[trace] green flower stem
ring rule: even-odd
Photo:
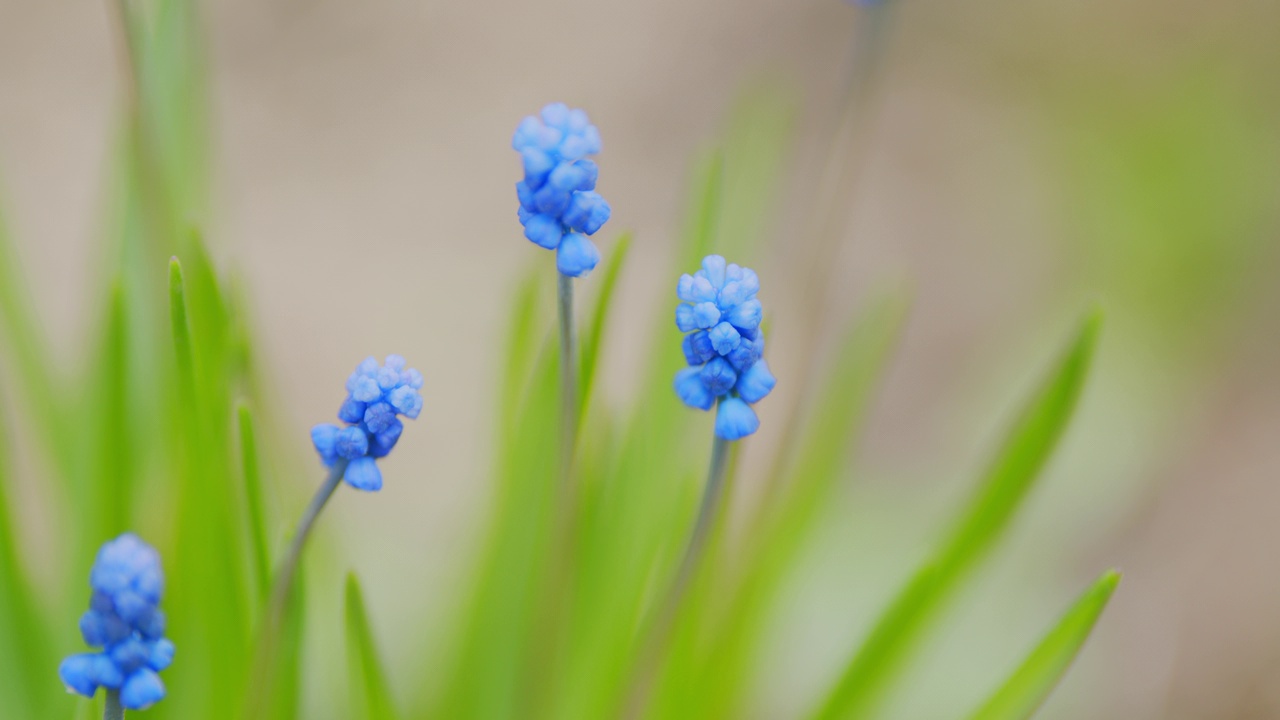
[[[579,421],[576,338],[573,317],[573,278],[558,273],[558,297],[560,329],[561,379],[561,436],[560,457],[563,482],[568,486]]]
[[[269,621],[278,628],[297,572],[305,543],[318,516],[341,482],[348,464],[347,459],[339,459],[332,467],[324,482],[310,502],[301,519],[287,555],[276,577],[271,598]]]
[[[676,575],[651,628],[640,655],[639,671],[633,681],[626,704],[626,717],[634,720],[643,716],[662,653],[670,640],[680,606],[699,565],[722,502],[731,441],[715,436],[707,479],[695,523]]]
[[[668,600],[668,612],[673,616],[699,563],[717,512],[721,502],[729,452],[729,441],[715,435],[713,443],[711,460],[708,475],[696,521]]]
[[[105,703],[104,720],[123,720],[124,716],[124,710],[120,701],[120,691],[115,689],[107,689]]]

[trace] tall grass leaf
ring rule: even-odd
[[[782,170],[790,149],[797,102],[783,84],[764,82],[751,87],[739,97],[730,115],[723,146],[723,177],[722,200],[714,245],[708,249],[739,263],[749,262],[755,258],[757,249],[770,230],[770,216],[780,205],[776,199],[783,175]]]
[[[50,681],[48,673],[56,667],[42,615],[38,612],[42,605],[36,595],[36,590],[22,562],[21,551],[25,545],[19,538],[9,493],[12,488],[10,448],[14,435],[3,414],[3,398],[0,398],[0,639],[0,672],[13,681],[8,685],[11,692],[5,696],[6,713],[13,713],[15,717],[45,717],[52,707],[46,691],[56,690],[56,683]]]
[[[106,321],[106,330],[95,366],[97,375],[93,384],[96,413],[96,431],[89,435],[96,443],[91,478],[86,495],[92,499],[84,505],[90,515],[84,519],[83,528],[87,535],[79,554],[90,558],[100,544],[130,528],[130,513],[133,479],[137,474],[133,454],[132,421],[129,394],[129,358],[128,315],[122,283],[118,281],[111,288]]]
[[[447,683],[436,702],[432,717],[461,717],[498,720],[520,716],[537,689],[531,686],[531,676],[541,669],[530,666],[532,644],[542,629],[534,626],[543,578],[547,578],[552,517],[557,490],[555,424],[545,420],[556,415],[558,348],[554,332],[547,332],[528,384],[517,388],[518,399],[504,398],[504,403],[515,404],[514,417],[502,419],[503,427],[520,431],[505,433],[496,458],[491,505],[477,576],[467,606],[459,652]]]
[[[169,265],[169,289],[171,329],[177,367],[180,393],[186,395],[184,403],[194,403],[196,383],[190,326],[186,296],[185,281],[182,265],[177,257],[171,257]],[[192,407],[187,405],[188,411]]]
[[[599,286],[598,294],[589,325],[589,331],[583,336],[581,354],[581,390],[580,394],[581,416],[585,418],[594,382],[600,349],[617,281],[631,245],[632,233],[626,232],[616,241]]]
[[[241,469],[251,541],[251,554],[259,604],[265,604],[270,587],[269,549],[267,545],[262,506],[262,495],[260,466],[252,411],[247,404],[241,402],[237,411],[240,446]]]
[[[345,609],[346,655],[348,671],[348,684],[351,703],[349,717],[355,720],[396,720],[397,716],[388,685],[371,631],[361,590],[355,573],[348,573],[345,589]]]
[[[519,285],[513,301],[512,321],[507,334],[509,339],[504,356],[506,360],[503,372],[503,381],[499,406],[500,434],[504,438],[515,432],[520,408],[537,353],[538,343],[546,324],[545,306],[541,301],[542,279],[545,269],[541,264],[533,264]]]
[[[723,185],[724,155],[719,149],[704,153],[695,167],[693,187],[688,203],[687,218],[681,244],[684,249],[680,268],[689,268],[681,272],[692,272],[706,255],[714,251],[721,216]]]
[[[971,716],[971,720],[1028,720],[1043,703],[1065,674],[1083,646],[1120,581],[1120,574],[1112,570],[1105,573],[1080,597],[1004,684],[984,705]]]
[[[39,329],[41,323],[35,314],[34,305],[22,280],[24,273],[19,266],[4,216],[0,213],[0,348],[13,364],[17,381],[22,390],[27,416],[33,418],[39,430],[38,438],[46,444],[46,450],[66,481],[71,477],[71,454],[66,451],[70,438],[63,430],[62,410],[64,399],[59,393],[54,363],[45,338]]]
[[[1100,315],[1095,311],[1088,314],[1081,327],[1045,383],[1031,397],[952,532],[881,615],[814,717],[826,720],[870,717],[902,668],[932,614],[952,593],[1004,530],[1063,434],[1081,391],[1092,356],[1100,324]]]
[[[187,612],[170,614],[175,642],[184,641],[201,647],[204,652],[170,669],[175,695],[180,688],[199,706],[208,707],[212,713],[229,715],[234,711],[249,668],[247,607],[249,576],[246,527],[238,501],[240,484],[226,480],[235,476],[228,439],[231,409],[225,395],[225,366],[196,350],[204,339],[193,336],[187,284],[181,263],[174,257],[170,262],[170,316],[178,383],[176,418],[182,431],[174,474],[180,481],[175,527],[177,556],[182,560],[174,566],[171,596],[174,607],[183,607]],[[197,366],[197,358],[204,358],[207,363]]]
[[[707,718],[736,716],[743,710],[735,705],[745,700],[750,668],[763,633],[770,609],[788,576],[787,571],[810,536],[818,513],[830,498],[834,486],[850,462],[851,451],[900,338],[909,303],[907,292],[899,287],[880,292],[850,324],[827,372],[816,386],[824,389],[816,408],[803,424],[804,432],[792,435],[785,429],[790,441],[803,440],[788,468],[781,463],[775,469],[747,540],[741,578],[735,579],[708,657],[698,658],[694,667],[701,668],[696,714]]]

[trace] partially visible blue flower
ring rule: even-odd
[[[676,393],[687,406],[703,410],[718,404],[715,428],[718,437],[735,441],[758,430],[759,422],[751,406],[769,394],[776,382],[763,358],[764,340],[760,328],[763,307],[756,298],[760,283],[755,271],[726,262],[722,256],[712,255],[704,259],[701,269],[692,275],[682,275],[676,293],[683,302],[677,307],[675,316],[677,327],[686,334],[683,349],[689,367],[678,372],[675,381]]]
[[[406,359],[397,355],[389,355],[382,366],[372,357],[365,359],[346,381],[348,396],[339,409],[338,418],[348,425],[320,424],[311,429],[312,442],[326,467],[331,467],[340,459],[348,461],[344,475],[345,482],[358,489],[374,492],[382,487],[382,477],[375,460],[387,455],[395,446],[404,430],[400,415],[414,420],[421,412],[423,401],[419,391],[423,384],[423,377],[416,369],[406,368]]]
[[[134,534],[127,533],[101,546],[90,575],[91,595],[90,609],[80,618],[80,630],[87,645],[103,648],[101,652],[72,655],[60,663],[59,674],[69,691],[90,697],[101,687],[119,691],[122,705],[128,709],[144,709],[164,698],[165,688],[157,673],[171,665],[175,650],[173,643],[164,637],[165,617],[159,608],[164,582],[158,553]]]
[[[602,148],[599,133],[582,110],[568,108],[564,103],[554,103],[544,107],[539,115],[524,117],[513,136],[512,147],[522,155],[524,178],[516,187],[520,205],[518,215],[527,238],[539,246],[557,251],[557,268],[562,274],[573,277],[585,276],[597,265],[600,255],[587,236],[594,234],[610,218],[610,205],[594,190],[598,176],[598,167],[588,156],[598,154]]]

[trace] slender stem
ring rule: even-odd
[[[713,440],[712,452],[708,475],[695,523],[675,578],[665,598],[642,650],[639,670],[633,682],[627,703],[626,718],[636,719],[643,715],[661,654],[669,641],[680,606],[699,565],[721,504],[728,461],[730,442],[717,436]]]
[[[124,716],[124,710],[120,701],[120,691],[115,689],[107,689],[105,703],[104,720],[123,720]]]
[[[713,525],[722,495],[728,456],[729,441],[716,436],[713,443],[711,460],[707,480],[702,497],[697,518],[671,592],[668,598],[669,612],[674,613],[700,560],[710,531]]]
[[[300,521],[287,555],[277,574],[273,588],[270,606],[269,622],[277,626],[283,615],[284,608],[296,575],[304,545],[319,514],[335,491],[340,483],[347,467],[349,461],[340,458],[331,468],[325,480],[306,509]]]
[[[561,456],[562,482],[568,483],[578,427],[578,402],[576,336],[573,315],[573,278],[558,273],[558,298],[560,329],[561,373]]]

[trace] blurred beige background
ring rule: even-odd
[[[777,688],[758,717],[784,717],[828,680],[814,671],[841,657],[982,463],[1002,422],[1086,301],[1098,300],[1109,313],[1099,364],[1079,420],[1010,543],[983,572],[1003,599],[968,593],[936,650],[915,672],[941,689],[935,698],[907,692],[893,712],[904,718],[949,717],[982,693],[1089,577],[1114,564],[1127,576],[1087,652],[1044,716],[1056,718],[1280,718],[1280,381],[1280,149],[1280,5],[1271,0],[1023,3],[1012,0],[905,0],[891,7],[884,65],[867,111],[868,149],[833,291],[821,304],[851,310],[877,280],[906,279],[916,291],[912,318],[850,484],[847,508],[800,579],[778,646]],[[670,268],[692,157],[715,141],[742,89],[766,77],[796,102],[796,133],[768,249],[756,264],[779,317],[770,351],[781,395],[762,407],[766,428],[807,360],[788,352],[786,324],[806,286],[796,250],[847,70],[858,12],[838,0],[451,2],[295,0],[206,3],[215,110],[216,220],[209,234],[223,263],[244,273],[285,427],[305,428],[333,414],[346,373],[365,354],[402,353],[427,376],[426,411],[387,468],[383,494],[343,498],[327,521],[344,532],[343,561],[361,568],[381,633],[407,627],[430,643],[432,619],[455,597],[483,503],[500,348],[514,278],[542,253],[520,237],[512,188],[520,170],[508,138],[518,118],[555,99],[588,109],[605,138],[600,189],[616,211],[601,244],[628,228],[638,235],[619,293],[621,317],[606,352],[606,396],[626,403],[652,316],[673,306]],[[0,4],[0,195],[50,334],[72,368],[90,324],[107,169],[119,110],[116,60],[105,3],[3,0]],[[388,642],[397,678],[411,678],[416,648]],[[310,468],[305,432],[290,451]],[[274,477],[274,482],[309,488],[311,477]]]

